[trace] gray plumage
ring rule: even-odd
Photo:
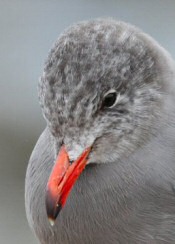
[[[128,24],[110,19],[100,19],[79,23],[66,30],[59,38],[51,50],[46,61],[43,74],[39,82],[39,99],[43,113],[47,123],[47,127],[40,137],[32,153],[27,170],[25,189],[26,212],[29,223],[35,234],[42,244],[100,244],[137,244],[146,243],[152,244],[175,243],[175,111],[175,67],[174,62],[168,53],[153,39],[136,28]],[[93,149],[89,158],[89,163],[76,183],[66,204],[57,219],[54,227],[50,226],[47,218],[45,206],[45,188],[57,154],[63,141],[67,148],[71,160],[75,160],[85,148],[94,143]],[[117,91],[117,102],[110,108],[103,107],[104,96],[111,89]]]

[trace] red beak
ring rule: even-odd
[[[78,159],[71,164],[70,165],[68,153],[65,148],[65,146],[62,146],[59,153],[52,171],[47,184],[46,195],[46,207],[47,215],[51,225],[54,225],[54,222],[60,211],[65,204],[68,196],[73,186],[85,167],[87,163],[88,159],[88,156],[91,150],[91,148],[90,147],[85,150],[79,157]]]

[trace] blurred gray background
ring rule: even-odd
[[[44,61],[50,48],[61,32],[67,27],[75,22],[96,17],[107,17],[109,16],[129,22],[138,26],[151,35],[171,53],[175,59],[175,0],[78,0],[13,0],[0,0],[0,243],[3,244],[36,244],[37,242],[34,238],[30,230],[25,216],[24,197],[24,185],[25,173],[29,157],[37,139],[44,127],[45,123],[42,117],[37,98],[37,86],[38,78],[42,71]]]

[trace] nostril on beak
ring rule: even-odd
[[[74,161],[72,160],[71,160],[69,161],[71,165]]]

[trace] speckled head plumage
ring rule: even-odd
[[[154,127],[154,120],[159,118],[162,104],[162,93],[166,92],[167,86],[163,75],[160,58],[158,52],[161,47],[157,47],[157,51],[152,49],[150,43],[150,39],[133,26],[110,19],[100,19],[87,22],[81,22],[66,30],[57,41],[51,50],[46,61],[44,71],[39,83],[39,99],[45,118],[54,138],[57,152],[61,142],[64,141],[71,158],[74,159],[81,153],[84,148],[94,143],[94,150],[91,154],[91,160],[95,162],[106,162],[115,161],[120,158],[123,154],[127,154],[143,143],[153,131]],[[116,105],[111,108],[105,108],[102,106],[105,94],[112,89],[116,91],[118,98]],[[110,141],[110,149],[106,143],[106,140]]]

